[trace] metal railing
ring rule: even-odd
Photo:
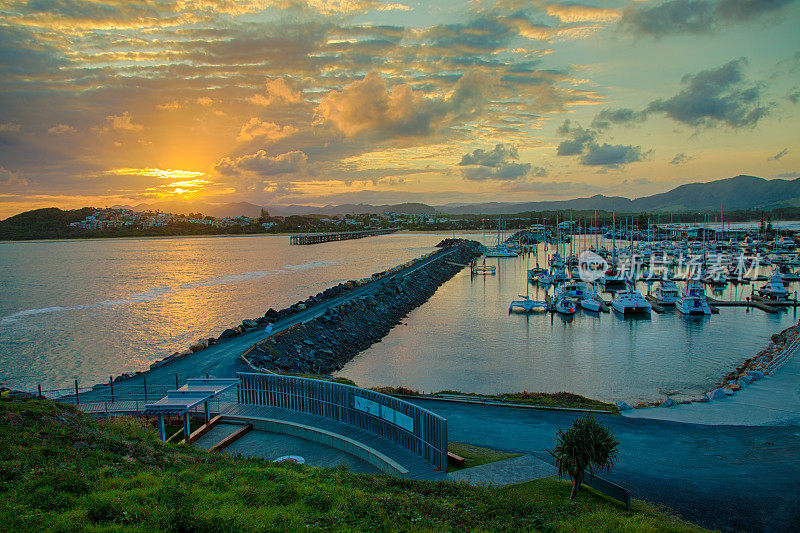
[[[239,373],[238,403],[242,404],[270,406],[293,410],[319,416],[358,428],[386,439],[421,457],[441,470],[447,470],[447,421],[440,416],[405,401],[373,391],[333,382],[291,376]]]

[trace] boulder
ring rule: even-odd
[[[624,401],[619,401],[615,403],[619,411],[629,410],[633,408],[632,407]]]
[[[228,328],[221,333],[219,338],[221,339],[234,337],[240,334],[240,330],[237,329],[239,328]]]
[[[691,402],[696,402],[705,403],[709,401],[709,396],[705,394],[702,394],[701,396],[695,397],[691,399]]]
[[[668,397],[665,401],[660,404],[660,407],[665,408],[672,407],[678,404],[677,403],[674,399]]]
[[[709,395],[711,399],[722,399],[727,398],[727,394],[725,393],[725,389],[718,388],[718,389],[713,390]]]
[[[735,391],[730,388],[722,388],[723,391],[726,396],[733,396],[735,393]]]
[[[247,328],[254,328],[258,327],[258,323],[256,320],[250,319],[246,319],[242,321],[242,326],[246,327]]]
[[[206,346],[200,343],[195,343],[190,346],[189,349],[191,352],[195,352],[203,350]]]
[[[751,377],[753,381],[755,381],[763,378],[765,374],[761,371],[757,370],[752,370],[754,371],[748,371],[747,375]]]

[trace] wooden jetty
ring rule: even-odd
[[[306,234],[290,235],[290,245],[308,245],[329,242],[356,239],[373,236],[390,234],[399,231],[399,228],[390,228],[386,229],[379,229],[345,232]]]
[[[651,305],[652,310],[657,313],[663,314],[665,310],[658,299],[649,294],[644,297]]]

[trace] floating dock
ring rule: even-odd
[[[397,232],[400,228],[391,228],[387,229],[381,229],[346,232],[307,234],[290,235],[290,245],[308,245],[329,242],[356,239],[373,236],[385,235]]]

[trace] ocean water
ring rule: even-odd
[[[442,236],[430,234],[398,234],[311,246],[289,246],[289,236],[184,237],[0,243],[0,383],[22,388],[68,386],[74,378],[87,385],[107,380],[109,375],[146,369],[150,363],[186,347],[201,337],[218,336],[223,329],[239,324],[243,319],[260,317],[269,308],[281,309],[339,282],[365,277],[431,251]]]
[[[186,346],[201,337],[218,335],[223,329],[263,314],[270,306],[279,309],[342,281],[365,277],[431,251],[446,234],[398,234],[310,246],[290,246],[286,236],[193,237],[0,243],[0,383],[22,388],[67,386],[74,378],[87,385],[107,380],[109,375],[146,369],[150,363]],[[508,314],[508,303],[526,290],[524,272],[533,259],[486,259],[499,267],[497,275],[472,278],[467,268],[441,287],[429,301],[410,313],[386,338],[349,362],[340,373],[364,386],[397,385],[428,391],[450,389],[468,392],[569,391],[605,400],[658,398],[669,391],[690,395],[707,387],[768,343],[769,335],[797,322],[793,309],[776,315],[742,308],[722,308],[719,315],[688,319],[672,310],[646,318],[622,318],[614,314],[594,315],[580,311],[572,319],[550,314]],[[744,298],[751,288],[731,286],[716,298]],[[531,295],[543,299],[543,290],[531,284]]]

